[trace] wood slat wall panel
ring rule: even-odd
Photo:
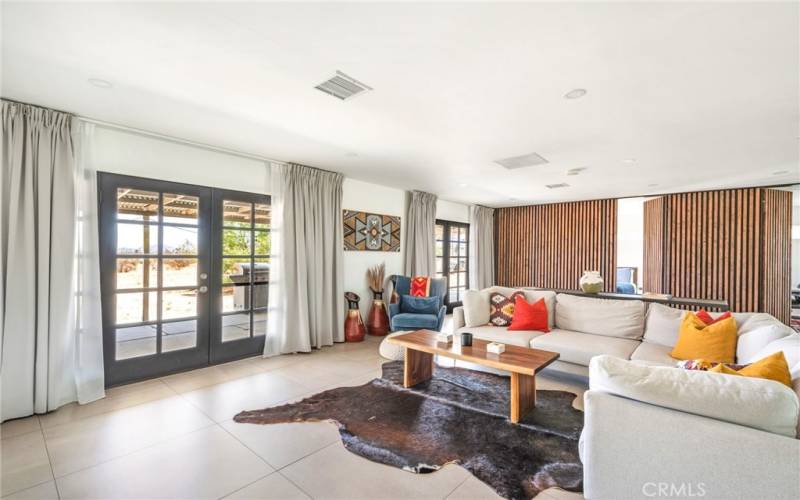
[[[605,279],[604,291],[615,291],[616,268],[617,200],[595,200],[591,201],[504,208],[495,211],[496,245],[496,280],[498,285],[515,287],[528,286],[551,288],[577,289],[579,280],[584,270],[598,270]]]
[[[667,293],[680,297],[729,301],[731,310],[768,312],[787,324],[790,320],[791,212],[791,192],[762,188],[737,189],[668,195],[645,202],[644,254],[643,285],[646,292]]]
[[[791,286],[791,258],[792,192],[764,189],[763,218],[762,222],[763,234],[760,258],[762,263],[761,270],[763,278],[761,311],[770,313],[788,325],[791,317],[791,303],[789,297]]]
[[[643,270],[642,281],[644,291],[652,293],[665,293],[663,280],[664,258],[666,237],[664,225],[665,211],[664,197],[660,197],[644,202],[643,222],[644,240]]]

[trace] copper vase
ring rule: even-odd
[[[388,334],[390,330],[388,317],[386,307],[384,302],[382,299],[382,292],[373,292],[374,296],[368,315],[367,324],[367,330],[370,335],[375,336],[384,336]]]
[[[351,292],[347,292],[345,296],[348,303],[348,310],[344,325],[345,338],[346,342],[360,342],[364,340],[366,332],[366,328],[362,319],[358,305],[359,297],[355,294]]]

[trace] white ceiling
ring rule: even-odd
[[[799,3],[762,3],[400,4],[207,3],[63,4],[2,2],[2,95],[99,119],[271,157],[339,171],[352,177],[407,189],[424,189],[446,199],[500,206],[538,202],[650,194],[661,192],[796,182],[800,177],[798,162],[800,63]],[[344,103],[312,88],[337,70],[344,71],[375,89]],[[546,165],[507,171],[492,160],[538,152],[551,162]],[[589,89],[585,98],[567,101],[562,95],[574,88]],[[89,77],[113,82],[111,90],[90,86]],[[567,181],[569,188],[549,190],[544,185]],[[566,176],[567,169],[587,166],[579,176]]]

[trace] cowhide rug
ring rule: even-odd
[[[403,362],[391,362],[383,365],[383,376],[359,387],[342,387],[326,391],[299,402],[261,410],[244,411],[233,417],[236,422],[266,424],[312,421],[332,421],[337,424],[344,445],[349,451],[373,461],[420,473],[433,472],[448,463],[458,463],[505,498],[514,499],[533,498],[542,490],[556,486],[575,492],[582,492],[582,466],[578,456],[578,439],[583,426],[583,412],[571,407],[576,395],[561,391],[537,391],[537,407],[518,425],[508,421],[509,401],[509,378],[460,368],[437,368],[433,379],[410,389],[402,388]]]

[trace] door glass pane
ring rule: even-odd
[[[249,282],[250,258],[224,258],[222,261],[222,283],[244,284]]]
[[[452,227],[451,225],[449,233],[450,241],[454,241],[452,242],[458,241],[459,237],[458,238],[459,232],[459,228],[457,227]]]
[[[436,273],[440,275],[443,271],[443,258],[437,256],[436,261]]]
[[[193,317],[197,316],[197,290],[193,289],[185,290],[168,290],[162,291],[162,320]]]
[[[250,230],[246,230],[224,229],[222,237],[223,239],[223,255],[251,255],[251,234]]]
[[[117,223],[117,254],[125,255],[136,254],[157,254],[159,226],[151,224],[141,224]]]
[[[162,323],[162,352],[166,352],[184,349],[192,348],[196,346],[197,338],[197,320],[190,320],[188,321],[182,321],[166,323]]]
[[[436,241],[435,246],[435,248],[436,256],[440,257],[444,255],[444,246],[443,242],[440,241]]]
[[[124,328],[117,328],[115,331],[116,350],[115,348],[115,359],[120,360],[155,354],[157,346],[156,342],[157,330],[157,325],[146,325]]]
[[[253,336],[262,336],[266,334],[267,309],[261,309],[253,312]]]
[[[116,261],[116,281],[117,289],[146,288],[153,288],[157,287],[157,280],[158,272],[157,263],[158,259],[117,258]]]
[[[267,229],[271,227],[271,209],[270,205],[262,204],[255,204],[255,227],[258,229]]]
[[[459,243],[459,255],[462,256],[462,257],[467,255],[467,243]]]
[[[270,255],[271,237],[271,233],[264,231],[255,231],[255,255]]]
[[[444,226],[439,224],[435,225],[435,239],[438,240],[442,240],[444,235]]]
[[[190,227],[181,227],[163,226],[163,255],[198,255],[198,244],[197,240],[198,236],[198,229]]]
[[[221,318],[222,324],[222,342],[226,342],[250,337],[250,313],[245,312],[245,313],[226,315]]]
[[[133,292],[131,293],[117,293],[115,298],[116,306],[116,324],[118,325],[151,321],[157,320],[157,292]]]
[[[163,198],[163,222],[197,225],[199,201],[197,197],[193,196],[178,194],[164,193]]]
[[[466,272],[467,270],[467,258],[459,258],[457,267],[458,271]]]
[[[228,200],[223,200],[223,225],[227,227],[236,227],[247,228],[251,227],[251,204],[247,202],[243,202]]]
[[[157,192],[139,190],[128,188],[117,188],[117,219],[122,220],[147,221],[157,221],[158,211],[159,196]]]
[[[247,310],[249,307],[250,299],[249,295],[250,287],[248,284],[243,286],[226,286],[222,287],[222,308],[223,312],[231,312]]]
[[[451,241],[450,246],[450,253],[449,257],[452,259],[458,256],[458,249],[459,251],[458,243],[452,243]]]
[[[174,258],[170,259],[163,259],[163,287],[188,286],[196,286],[198,278],[198,260],[195,258]]]

